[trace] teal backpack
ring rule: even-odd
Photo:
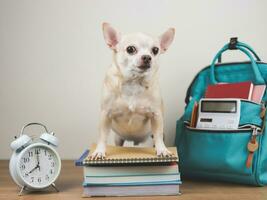
[[[185,100],[186,105],[184,113],[181,118],[177,121],[176,128],[176,145],[178,148],[180,163],[180,169],[182,176],[219,181],[226,181],[260,186],[267,185],[267,133],[265,127],[266,120],[265,107],[267,96],[265,91],[261,105],[250,101],[241,100],[240,121],[238,126],[245,126],[250,128],[241,128],[237,130],[222,130],[218,131],[197,129],[189,126],[191,118],[191,114],[195,103],[199,101],[203,96],[208,85],[223,82],[234,83],[250,81],[255,85],[267,84],[267,63],[262,62],[252,48],[246,44],[237,41],[237,38],[231,38],[230,43],[226,44],[215,56],[210,66],[203,69],[196,75],[188,89]],[[223,52],[236,49],[242,52],[251,60],[247,62],[241,62],[221,63],[221,57]],[[248,143],[258,143],[258,147],[252,154],[248,150]]]

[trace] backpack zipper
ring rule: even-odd
[[[261,133],[260,128],[256,126],[253,126],[252,129],[253,129],[250,140],[249,141],[247,145],[248,154],[246,162],[246,167],[249,168],[252,166],[253,156],[254,156],[254,152],[258,150],[259,146],[257,139],[257,136],[262,134]]]
[[[260,127],[250,124],[241,125],[238,129],[204,129],[204,128],[202,129],[194,127],[190,127],[190,125],[189,121],[184,121],[184,124],[185,128],[186,128],[193,131],[203,131],[212,132],[217,131],[227,133],[238,132],[242,132],[251,131],[251,129],[253,134],[256,134],[254,133],[253,133],[255,128],[257,128],[258,131],[262,130],[261,129]]]

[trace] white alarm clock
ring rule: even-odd
[[[58,191],[54,183],[58,177],[60,173],[61,167],[61,160],[58,153],[55,149],[58,145],[58,139],[55,137],[53,132],[49,133],[49,132],[45,125],[38,123],[29,123],[23,127],[19,136],[11,143],[11,147],[13,151],[9,164],[9,168],[12,178],[17,185],[21,187],[19,195],[21,195],[24,190],[39,190],[44,189],[51,186],[57,191]],[[34,143],[31,137],[23,133],[25,128],[32,125],[38,125],[43,127],[46,132],[41,135],[40,140]]]

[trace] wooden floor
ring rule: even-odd
[[[85,199],[81,197],[82,191],[82,167],[75,167],[73,161],[63,161],[62,166],[62,171],[59,179],[56,184],[60,191],[59,193],[55,193],[52,189],[47,193],[43,192],[38,192],[27,194],[22,195],[24,196],[18,196],[19,189],[13,182],[9,174],[8,167],[8,161],[0,161],[0,200],[21,200],[51,200],[58,200],[56,199],[64,200],[68,200]],[[254,200],[267,200],[267,187],[255,187],[240,185],[224,183],[219,183],[187,180],[183,180],[183,183],[181,187],[182,195],[180,196],[165,196],[143,197],[124,197],[126,198],[120,197],[119,199],[131,200],[134,199],[157,200],[162,199],[171,200],[176,199],[187,200],[191,199],[202,200],[208,200],[210,199],[215,200],[224,199],[237,200],[235,199],[245,200],[249,199]],[[110,198],[99,197],[97,198],[90,198],[93,199],[101,200],[104,199],[116,199],[116,197]]]

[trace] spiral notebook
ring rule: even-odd
[[[91,155],[94,151],[96,147],[96,144],[93,144],[90,149],[90,151],[89,156],[86,157],[83,162],[84,165],[95,165],[110,164],[114,165],[119,164],[117,165],[124,164],[138,164],[167,163],[178,162],[178,156],[176,147],[169,147],[168,150],[173,153],[173,155],[169,157],[160,157],[156,155],[155,148],[139,147],[125,147],[111,146],[107,146],[106,153],[106,157],[105,159],[101,159],[95,160],[90,158]]]

